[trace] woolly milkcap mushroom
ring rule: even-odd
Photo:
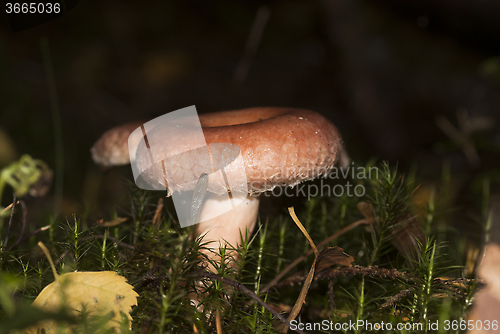
[[[208,246],[215,250],[228,243],[235,247],[240,244],[240,234],[251,233],[256,222],[259,202],[259,194],[279,186],[294,186],[304,181],[328,174],[339,158],[342,150],[342,142],[339,132],[331,122],[316,112],[301,109],[260,107],[233,111],[218,112],[200,115],[199,120],[206,141],[210,167],[204,168],[196,158],[196,150],[191,150],[168,163],[168,181],[165,175],[165,164],[151,168],[144,161],[162,161],[160,153],[150,152],[148,145],[138,145],[135,155],[136,161],[142,172],[141,183],[151,185],[155,189],[168,188],[168,197],[175,192],[192,191],[200,179],[207,175],[208,181],[206,188],[208,196],[201,210],[200,217],[206,215],[210,216],[210,212],[226,212],[222,214],[214,214],[214,218],[205,220],[200,218],[201,223],[196,226],[196,235],[204,235],[204,241],[214,241]],[[116,161],[122,162],[128,159],[126,139],[140,123],[132,123],[109,130],[99,139],[91,150],[94,161],[99,164],[107,166],[113,165]],[[237,156],[241,156],[246,184],[241,184],[241,170],[237,171],[233,168],[227,168],[222,178],[216,176],[217,165],[223,169]],[[161,142],[163,137],[172,138],[172,129],[158,127],[146,133],[148,140],[152,139],[156,143]],[[182,147],[189,140],[190,130],[181,127],[177,143],[168,142],[169,147]],[[236,197],[239,204],[233,208]],[[178,151],[187,152],[186,146]],[[242,195],[238,195],[243,189],[247,192]],[[228,190],[228,183],[233,186]],[[207,173],[207,168],[213,173]]]

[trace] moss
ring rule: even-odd
[[[259,222],[259,227],[252,237],[243,237],[236,268],[226,265],[231,261],[229,248],[220,250],[223,262],[215,264],[215,276],[204,276],[200,267],[200,249],[206,247],[202,240],[192,239],[193,228],[181,228],[166,207],[157,210],[160,197],[130,185],[130,211],[120,219],[116,214],[109,221],[90,227],[78,217],[68,220],[50,220],[51,233],[41,232],[10,248],[6,244],[0,252],[0,333],[6,332],[3,328],[23,328],[27,312],[37,312],[26,307],[52,279],[49,265],[35,245],[40,239],[48,246],[55,258],[58,272],[113,270],[125,276],[139,294],[138,306],[133,309],[133,333],[215,333],[218,318],[225,333],[277,333],[280,323],[271,312],[239,289],[222,282],[222,278],[240,283],[275,310],[284,314],[294,305],[313,260],[311,255],[298,264],[275,285],[261,292],[283,269],[309,249],[306,239],[285,213],[266,223]],[[464,275],[464,255],[451,250],[461,239],[444,227],[446,223],[438,213],[447,210],[437,198],[439,188],[427,199],[423,214],[413,215],[413,196],[417,187],[414,181],[406,179],[393,168],[383,163],[378,179],[353,181],[366,187],[366,198],[344,196],[340,198],[316,197],[305,203],[296,213],[316,244],[356,221],[368,220],[356,207],[361,199],[373,207],[373,222],[353,228],[327,244],[340,247],[355,259],[354,266],[344,267],[333,259],[330,267],[316,274],[300,315],[300,322],[307,323],[327,321],[332,326],[359,321],[370,323],[417,323],[426,324],[440,320],[463,320],[468,312],[474,291],[480,283]],[[398,218],[407,212],[421,224],[425,239],[418,243],[412,256],[405,255],[395,246],[393,229],[406,227]],[[87,332],[92,319],[83,317],[77,320],[77,332]],[[190,304],[194,292],[198,295],[204,311]],[[425,325],[420,329],[394,332],[418,333],[427,331]],[[62,316],[38,313],[35,318]],[[347,332],[370,332],[366,327]],[[23,219],[21,215],[15,215],[16,224]]]

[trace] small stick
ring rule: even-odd
[[[43,251],[48,260],[54,275],[55,281],[57,281],[59,276],[56,270],[55,266],[48,250],[41,240],[39,243],[38,241],[38,245]]]
[[[20,240],[19,243],[21,243],[28,239],[34,235],[40,232],[47,230],[52,226],[48,225],[46,226],[41,227],[28,235]],[[18,244],[17,241],[16,244]]]
[[[61,261],[69,252],[68,250],[65,250],[55,262],[55,265],[59,265],[59,264]]]
[[[266,292],[279,282],[279,280],[283,277],[292,269],[315,251],[312,247],[311,249],[295,260],[291,263],[281,272],[269,283],[261,290],[261,294]],[[363,224],[370,224],[370,222],[363,220],[359,220],[347,226],[342,229],[321,242],[317,246],[317,248],[321,248],[327,244],[331,241],[337,238],[343,234],[356,227]]]
[[[6,207],[3,209],[2,210],[0,213],[0,215],[2,214],[11,208],[13,208],[11,207],[15,204],[13,203],[10,204]],[[18,200],[18,202],[16,204],[20,202]]]
[[[320,254],[319,253],[318,249],[310,236],[307,231],[301,223],[295,213],[294,208],[295,207],[289,207],[288,209],[291,217],[303,234],[306,238],[310,244],[312,249],[310,249],[314,252],[316,257]]]
[[[395,303],[400,300],[404,297],[416,289],[413,287],[409,287],[411,288],[405,289],[401,291],[395,295],[387,299],[380,307],[380,309],[383,309],[387,307],[391,306]]]
[[[218,308],[216,311],[216,324],[217,334],[223,334],[221,321],[220,312]]]

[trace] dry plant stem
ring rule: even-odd
[[[355,266],[334,268],[329,270],[325,270],[318,273],[314,279],[317,280],[328,279],[332,279],[339,276],[354,275],[359,275],[377,277],[384,278],[399,279],[416,284],[420,284],[420,279],[410,274],[393,269],[380,268],[376,266],[371,266],[365,267],[357,265],[353,265]],[[306,279],[305,275],[300,277],[293,277],[279,283],[279,285],[294,285],[302,282]]]
[[[290,322],[294,320],[298,315],[303,305],[314,276],[316,264],[319,255],[319,251],[307,231],[303,226],[296,215],[293,207],[289,207],[289,213],[292,218],[304,235],[309,242],[315,254],[315,258],[305,281],[302,287],[301,291],[293,308],[289,315],[287,320]],[[289,325],[284,325],[280,333],[287,333]]]
[[[38,245],[43,251],[48,260],[54,275],[55,281],[57,281],[59,275],[58,274],[56,270],[55,266],[48,250],[41,240],[39,243],[38,241]]]
[[[18,242],[13,246],[15,246],[25,241],[35,235],[39,233],[49,229],[51,227],[50,225],[46,225],[46,226],[41,227],[34,231],[28,235],[24,237]]]
[[[67,250],[65,250],[59,257],[55,262],[55,265],[59,265],[59,264],[63,258],[69,254],[69,251]]]
[[[11,209],[14,204],[15,203],[12,203],[7,206],[8,207],[3,208],[1,212],[0,213],[1,214],[2,214],[8,210]],[[20,202],[18,201],[16,204],[17,204]]]
[[[290,322],[286,319],[279,313],[272,308],[265,302],[256,295],[256,294],[241,283],[227,278],[222,277],[209,271],[203,270],[201,273],[193,275],[193,277],[198,278],[208,278],[214,280],[214,279],[235,288],[244,294],[244,295],[253,299],[270,312],[278,319],[288,326],[291,326]],[[297,333],[305,333],[299,330],[296,330]]]
[[[314,252],[314,249],[311,249],[295,260],[291,263],[281,272],[269,283],[261,290],[261,294],[266,292],[278,283],[280,279],[284,277],[287,273],[302,261]],[[363,224],[370,224],[370,222],[366,220],[359,220],[347,226],[342,229],[321,242],[317,246],[317,248],[321,248],[326,245],[333,240],[339,237],[343,234],[356,227]]]
[[[312,248],[311,250],[314,252],[316,257],[320,254],[319,253],[318,249],[314,243],[314,242],[296,215],[294,209],[294,207],[288,207],[289,213],[293,220],[304,235],[310,244]]]
[[[380,308],[385,308],[395,303],[412,291],[422,282],[419,278],[407,273],[393,269],[380,268],[376,266],[362,267],[364,266],[354,266],[350,267],[334,268],[330,270],[326,270],[319,273],[314,277],[314,280],[329,280],[329,286],[332,282],[332,279],[339,276],[354,275],[359,275],[383,278],[389,278],[394,280],[398,279],[413,283],[415,286],[406,289],[391,297],[384,302]],[[460,289],[456,288],[452,289],[456,296],[464,297],[465,284],[478,283],[476,284],[484,285],[486,281],[479,279],[464,279],[458,278],[454,279],[448,278],[435,278],[432,284],[441,284],[452,288],[457,285],[461,288]],[[279,286],[293,286],[296,284],[301,284],[310,277],[308,276],[304,276],[300,277],[294,277],[279,283]],[[437,294],[433,296],[439,298]]]
[[[466,283],[470,283],[475,282],[482,285],[486,285],[486,280],[485,280],[481,278],[454,278],[456,279],[448,278],[439,278],[439,277],[434,279],[434,283],[442,283],[446,285],[453,285],[457,284],[462,285]]]
[[[220,312],[218,308],[216,311],[216,324],[217,334],[223,334],[221,321]]]
[[[402,291],[386,300],[380,307],[380,309],[383,309],[387,307],[391,306],[397,302],[410,293],[414,291],[414,287],[413,287],[406,289],[402,290]]]

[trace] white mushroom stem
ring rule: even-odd
[[[226,196],[211,195],[204,203],[200,216],[201,223],[196,226],[196,236],[203,236],[202,243],[209,242],[206,246],[209,250],[204,252],[212,259],[217,259],[217,254],[219,253],[219,249],[229,245],[236,248],[241,244],[241,239],[240,235],[244,237],[251,234],[256,223],[259,204],[259,196],[248,196],[238,205],[233,209],[217,217],[203,221],[203,215],[209,215],[214,212],[224,212],[228,205],[231,206],[231,202],[235,199],[230,199]],[[211,266],[209,269],[214,270]]]

